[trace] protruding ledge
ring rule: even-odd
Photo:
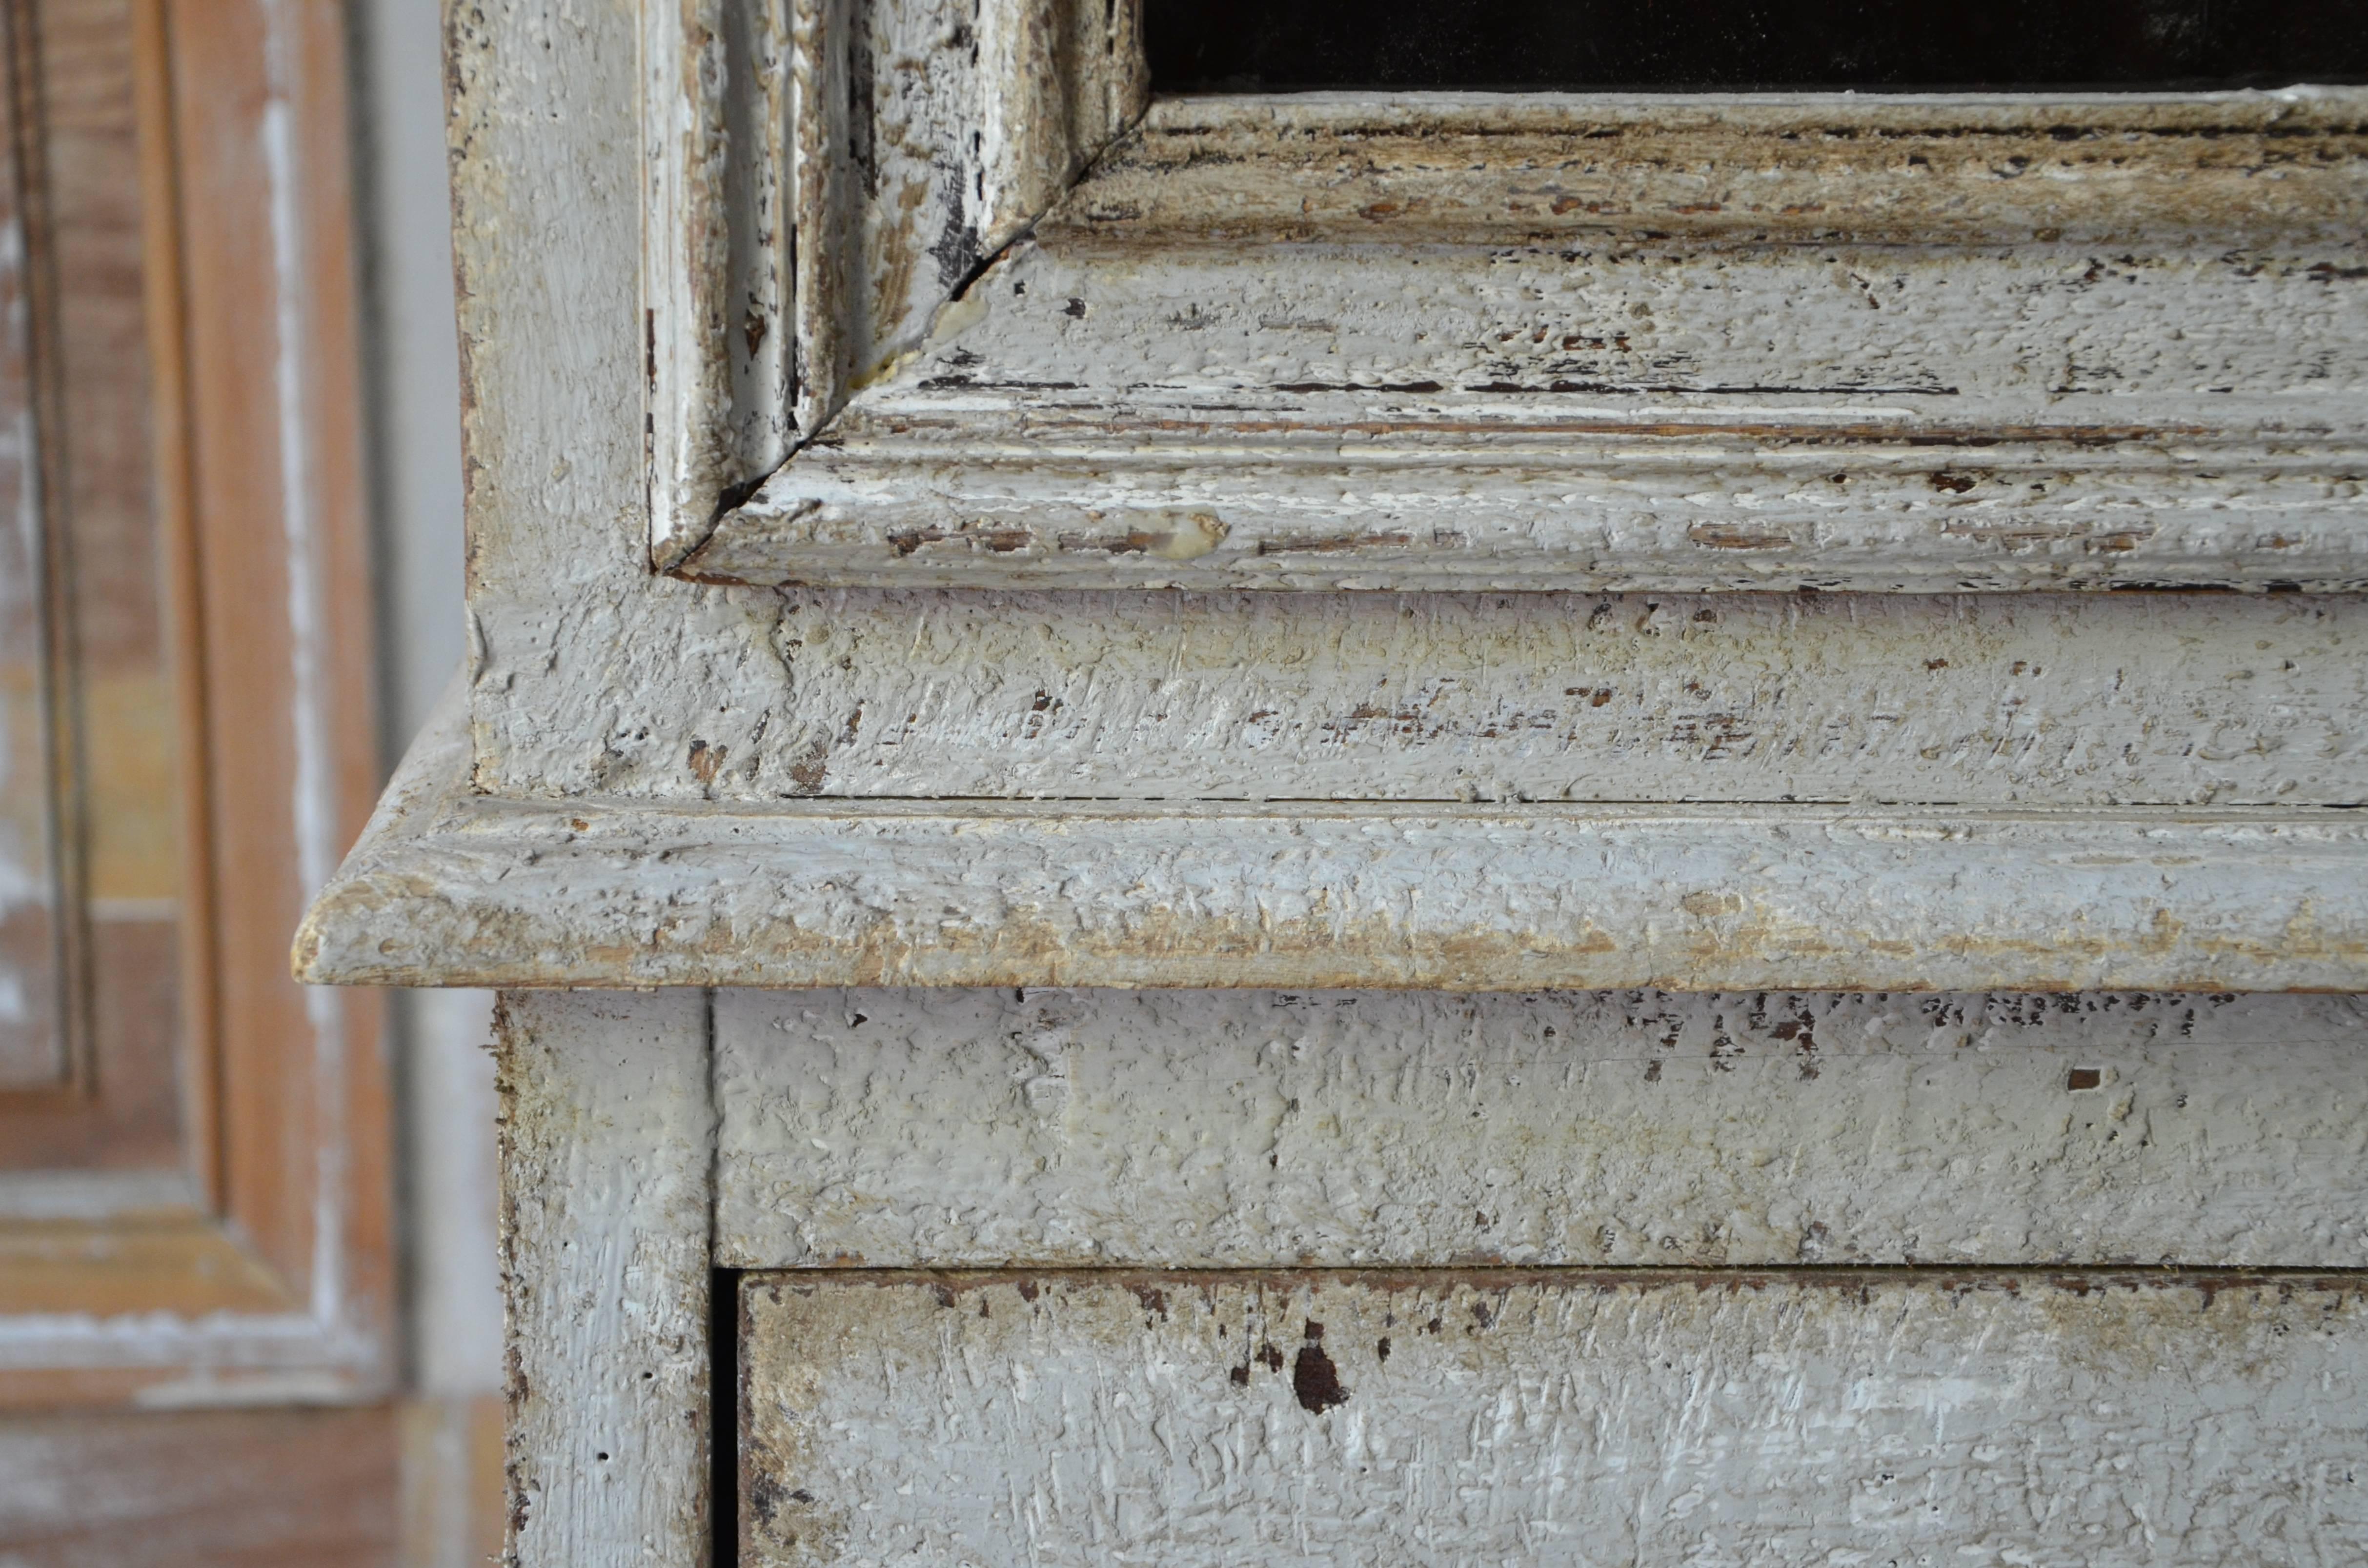
[[[771,806],[495,799],[471,793],[466,724],[457,697],[416,746],[363,837],[316,903],[295,943],[296,975],[308,983],[523,987],[839,984],[1873,990],[2368,990],[2368,814],[2334,811],[2156,809],[2053,813],[1919,808],[1157,802],[787,802]]]

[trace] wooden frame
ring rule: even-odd
[[[646,199],[653,559],[707,581],[852,585],[1514,589],[1854,588],[1896,591],[2169,585],[2354,587],[2368,584],[2357,381],[2368,327],[2359,235],[2368,218],[2368,92],[2023,97],[1317,95],[1170,99],[1150,108],[1132,8],[1000,0],[942,37],[932,7],[720,6],[767,40],[757,49],[653,6]]]
[[[131,1402],[150,1405],[353,1399],[388,1387],[393,1369],[389,1095],[376,998],[297,989],[283,970],[284,935],[360,813],[374,783],[364,543],[347,167],[343,161],[347,37],[334,8],[162,0],[138,6],[151,323],[164,532],[170,551],[189,885],[183,977],[188,1178],[62,1176],[0,1221],[0,1398],[17,1405]],[[307,136],[311,126],[337,128],[325,156]]]
[[[2351,989],[2368,958],[2368,827],[2351,812],[2278,808],[2027,812],[1807,806],[1698,808],[1320,802],[794,801],[766,810],[577,800],[562,809],[484,797],[466,789],[467,738],[457,699],[416,743],[369,831],[309,916],[296,944],[300,973],[348,984],[813,986],[843,984],[1739,989]],[[1938,880],[1948,881],[1946,920],[1932,903]]]
[[[1150,1150],[1178,1102],[1138,1096],[1133,1123],[1083,1103],[1069,1037],[1126,1001],[877,994],[767,1000],[687,987],[871,984],[1170,988],[1133,1002],[1170,1040],[1188,1109],[1217,1105],[1206,1025],[1311,1004],[1304,987],[2357,988],[2368,978],[2368,877],[2343,725],[2357,710],[2350,601],[1990,591],[2056,586],[2358,587],[2356,413],[2305,387],[2274,429],[2294,359],[2272,341],[2244,400],[2035,415],[1998,385],[1975,415],[1871,417],[1867,388],[1787,383],[1765,428],[1700,415],[1715,389],[1634,388],[1636,405],[1698,408],[1665,429],[1564,414],[1600,391],[1486,393],[1530,403],[1486,428],[1452,429],[1423,369],[1272,377],[1247,418],[1214,396],[1108,398],[1121,329],[1075,378],[1031,360],[1106,306],[1105,324],[1156,318],[1162,266],[1201,262],[1247,234],[1334,258],[1301,279],[1336,303],[1424,247],[1454,251],[1598,228],[1651,256],[1746,247],[1808,201],[1687,213],[1691,155],[1850,208],[1844,233],[1793,233],[1779,260],[1843,295],[1832,244],[1941,246],[1989,280],[2137,226],[2169,252],[2159,193],[2209,191],[2208,220],[2257,240],[2331,307],[2328,380],[2355,379],[2359,94],[2078,102],[1751,105],[1735,122],[1648,125],[1633,105],[1615,139],[1643,151],[1593,193],[1560,187],[1509,225],[1501,168],[1453,211],[1459,183],[1409,149],[1430,132],[1565,154],[1570,105],[1144,105],[1132,8],[683,0],[565,14],[510,0],[449,13],[471,525],[471,655],[352,857],[307,918],[295,953],[318,982],[501,985],[513,1554],[520,1564],[702,1561],[731,1503],[716,1437],[741,1326],[721,1311],[733,1267],[913,1299],[1048,1256],[1106,1271],[1633,1263],[1619,1244],[1704,1270],[1582,1284],[1708,1301],[1830,1284],[1923,1302],[1927,1219],[1975,1179],[2038,1205],[2075,1188],[2114,1234],[2002,1226],[1942,1266],[1983,1271],[1964,1293],[2007,1324],[2032,1300],[2091,1324],[2166,1310],[2269,1335],[2297,1301],[2355,1321],[2358,1244],[2341,1192],[2284,1231],[2248,1224],[2243,1203],[2193,1259],[2186,1217],[2090,1200],[2146,1176],[2115,1068],[2206,1059],[2252,1115],[2256,1063],[2160,1000],[2022,998],[2013,1026],[2091,1009],[2124,1030],[2122,1055],[1979,1081],[1962,996],[1829,999],[1895,1071],[1833,1149],[1866,1148],[1911,1074],[1952,1119],[1928,1147],[1955,1153],[1987,1126],[2052,1127],[2045,1156],[1966,1169],[1940,1156],[1839,1246],[1880,1251],[1901,1273],[1800,1270],[1825,1234],[1779,1200],[1855,1195],[1870,1177],[1747,1151],[1707,1202],[1754,1217],[1744,1242],[1697,1226],[1476,1239],[1521,1189],[1566,1219],[1553,1139],[1487,1139],[1479,1078],[1431,1051],[1460,1035],[1403,1006],[1380,1136],[1280,1080],[1316,1028],[1230,1025],[1227,1081],[1262,1108],[1212,1162],[1223,1215],[1144,1171],[1026,1146],[1067,1136]],[[1599,658],[1573,642],[1620,639],[1622,679],[1682,691],[1749,665],[1839,695],[1788,736],[1812,756],[1831,711],[1948,710],[1888,750],[1845,751],[1826,792],[1622,750],[1605,727],[1556,733],[1591,773],[1532,793],[1518,737],[1630,688],[1577,668]],[[1486,511],[1528,504],[1545,437],[1640,463],[1626,513],[1601,474],[1593,500],[1612,521],[1516,534]],[[1637,1110],[1614,1205],[1654,1184],[1692,1200],[1699,1165],[1685,1156],[1755,1108],[1738,1078],[1698,1119]],[[1674,1028],[1651,996],[1514,998],[1557,1021],[1596,1009],[1588,1051],[1634,1062],[1641,1107]],[[1354,529],[1338,470],[1405,472],[1406,508],[1474,503],[1461,537]],[[2349,1003],[2236,998],[2305,1017],[2315,1054],[2283,1059],[2274,1103],[2304,1105],[2356,1027]],[[2127,267],[2143,339],[2226,284],[2217,260]],[[2012,684],[2074,665],[2085,692],[2129,687],[2137,724],[2202,715],[2150,752],[2102,708],[2052,707]],[[2127,777],[2090,760],[2017,771],[2016,739],[2041,723],[2126,738]],[[1741,501],[1767,487],[1783,506],[1822,472],[1883,499],[1750,528]],[[1162,729],[1212,644],[1243,724]],[[1707,1029],[1809,1082],[1804,1016]],[[1508,1120],[1561,1045],[1504,1037],[1518,1070],[1489,1079]],[[1337,767],[1289,737],[1361,725],[1410,738]],[[1351,167],[1309,210],[1277,206],[1291,156]],[[1912,608],[1893,600],[1729,592],[1773,587],[1983,589]],[[1379,1176],[1286,1169],[1294,1139],[1342,1142]],[[2146,616],[2205,628],[2202,664],[2149,654]],[[2272,1127],[2250,1150],[2248,1204],[2298,1167]],[[759,1102],[768,1085],[827,1100],[828,1134]],[[2091,527],[2089,512],[2169,502],[2151,531]],[[1470,1117],[1474,1142],[1397,1135],[1424,1116]],[[1290,987],[1197,1013],[1179,987]],[[1323,682],[1330,665],[1387,673],[1385,698]],[[1900,176],[1852,163],[1854,142],[1903,151]],[[866,1072],[890,1031],[917,1072]],[[802,1051],[797,1074],[722,1038]],[[2274,541],[2245,508],[2275,506],[2297,530]],[[1711,719],[1645,703],[1656,734]],[[1430,1202],[1420,1216],[1377,1207],[1374,1192]],[[1788,137],[1815,143],[1810,165],[1773,156]]]
[[[2134,617],[2237,613],[2146,596],[1991,596],[1992,611],[1925,599],[1918,621],[1808,639],[1809,601],[1726,590],[2360,586],[2359,465],[2368,97],[2355,89],[2075,99],[1473,100],[1178,100],[1147,112],[1131,8],[996,0],[951,30],[929,5],[643,6],[630,28],[563,40],[520,0],[451,18],[472,548],[466,727],[424,744],[298,943],[308,980],[474,984],[939,983],[1290,983],[2356,986],[2368,973],[2350,777],[2190,777],[2199,756],[2303,756],[2291,737],[2214,735],[2250,666],[2156,690],[2157,660],[2121,668]],[[1887,289],[1850,256],[1908,256],[1934,286],[1909,344],[1979,325],[1983,301],[2026,301],[1925,403],[1839,380],[1777,386],[1748,420],[1718,388],[1481,392],[1467,419],[1416,359],[1308,384],[1298,358],[1250,392],[1144,380],[1162,312],[1242,311],[1208,287],[1254,252],[1310,308],[1410,320],[1423,291],[1383,275],[1420,263],[1468,295],[1486,268],[1601,244],[1600,266],[1644,266],[1638,306],[1699,294],[1738,366],[1740,321],[1798,286],[1831,293],[1783,354],[1838,364]],[[1850,712],[1890,713],[1879,669],[1961,684],[1905,776],[1849,763],[1823,781],[1702,773],[1720,741],[1639,765],[1591,646],[1548,654],[1577,626],[1670,649],[1669,690],[1711,694],[1745,656]],[[2195,733],[2105,784],[2086,766],[1999,779],[1987,759],[2101,721],[2011,685],[2057,661],[1988,642],[1975,670],[1931,627],[2067,598],[2098,607],[2055,642],[2078,689],[2131,689],[2134,712],[2197,714]],[[1237,588],[1426,590],[1386,612],[1420,628],[1385,694],[1324,686],[1349,609],[1262,613]],[[2350,598],[2277,600],[2337,639],[2280,665],[2291,699],[2239,702],[2226,722],[2345,733]],[[1168,726],[1183,649],[1236,647],[1242,718]],[[2119,343],[2127,393],[2083,392],[2020,352],[2041,328]],[[1454,739],[1353,778],[1278,752],[1283,734]],[[2251,322],[2210,352],[2234,391],[2196,392],[2178,321]],[[1713,737],[1749,724],[1676,698],[1645,701],[1646,733]],[[1495,760],[1544,726],[1585,778]],[[1356,522],[1382,472],[1421,526]],[[1069,750],[1030,750],[1068,702],[1092,705]],[[2228,623],[2212,642],[2239,663],[2279,641]],[[1724,617],[1769,626],[1749,652],[1706,642]],[[1767,739],[1788,756],[1831,745],[1831,725]],[[1509,589],[1650,589],[1587,605]],[[1472,689],[1470,720],[1434,721],[1456,681]],[[1604,155],[1571,150],[1582,107]],[[1759,278],[1703,290],[1699,266]]]
[[[712,1561],[711,1493],[712,1351],[708,1210],[714,1119],[707,1081],[707,1006],[702,994],[506,996],[496,1020],[502,1097],[504,1279],[508,1308],[510,1563],[654,1564],[684,1568]]]

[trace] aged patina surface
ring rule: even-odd
[[[2358,1559],[2362,1079],[2368,877],[2360,733],[2368,366],[2368,94],[2355,88],[2117,97],[1146,98],[1134,5],[699,0],[582,12],[493,0],[451,15],[462,335],[470,354],[471,658],[451,700],[299,939],[308,979],[504,986],[516,1557],[521,1565],[699,1562],[734,1528],[747,1561],[1625,1561]]]

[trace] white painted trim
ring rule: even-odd
[[[643,244],[651,557],[662,569],[677,563],[746,494],[921,336],[939,302],[1053,203],[1090,155],[1141,110],[1143,71],[1135,6],[1061,0],[984,0],[955,23],[939,4],[848,4],[846,0],[643,0]]]
[[[1165,100],[1065,194],[1076,139],[1018,172],[1002,130],[1093,97],[1093,83],[1059,81],[1055,54],[982,46],[974,77],[876,114],[904,160],[937,136],[944,167],[977,167],[945,210],[963,256],[996,258],[983,278],[946,262],[935,290],[911,283],[924,225],[884,222],[843,191],[854,123],[801,119],[800,335],[817,377],[800,394],[806,444],[744,504],[699,521],[653,517],[658,562],[704,581],[812,585],[1938,591],[2157,586],[2354,590],[2368,585],[2367,446],[2355,385],[2367,374],[2368,90],[2338,87],[2179,95],[1300,95]],[[1755,339],[1770,309],[1855,321],[1826,274],[1890,265],[2000,273],[1977,301],[1926,302],[1916,380],[1969,368],[1964,395],[1931,401],[1840,394],[1865,368],[1773,354],[1756,398],[1647,355],[1570,382],[1544,369],[1518,385],[1474,369],[1508,321],[1423,333],[1438,301],[1469,294],[1508,256],[1645,256],[1624,286],[1680,308],[1679,337]],[[2209,267],[2305,278],[2337,313],[2264,358],[2211,362],[2205,381],[2098,366],[2094,395],[2013,379],[2070,327],[2044,310],[2018,326],[1995,312],[2057,274],[2117,256],[2146,271],[2144,297],[2116,318],[2114,353],[2133,368],[2177,358],[2184,327],[2226,314]],[[1385,294],[1373,257],[1425,259],[1395,319],[1360,326],[1371,385],[1280,369],[1305,343],[1258,340],[1267,314],[1339,318]],[[801,79],[848,114],[847,30],[904,26],[882,6],[863,23],[817,6],[796,33]],[[1159,258],[1191,252],[1215,267],[1198,284],[1160,279]],[[652,199],[652,233],[712,230]],[[688,403],[657,397],[655,429],[697,423]],[[1719,281],[1742,260],[1770,275],[1759,291]],[[2279,343],[2282,300],[2247,341]],[[1202,363],[1240,329],[1240,365]],[[949,110],[971,94],[984,132]],[[659,317],[658,363],[681,352]],[[1108,319],[1102,339],[1060,315]]]
[[[2368,1098],[2368,1004],[2349,995],[1755,994],[1131,991],[1027,988],[719,991],[714,1008],[717,1261],[734,1267],[1267,1267],[1975,1266],[2368,1267],[2368,1178],[2360,1114]]]
[[[648,996],[506,996],[499,1028],[503,1097],[503,1258],[509,1325],[508,1562],[518,1568],[691,1568],[712,1562],[708,1494],[711,1388],[709,1213],[713,1118],[709,1102],[706,998],[693,992]]]
[[[488,798],[471,792],[469,739],[455,701],[414,749],[365,835],[296,938],[298,974],[311,983],[507,986],[887,984],[1930,990],[2138,988],[2193,990],[2368,989],[2368,816],[2335,809],[1965,810],[1947,807],[1464,805],[1337,802],[798,801],[765,806]]]

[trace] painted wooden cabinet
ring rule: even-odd
[[[297,944],[309,980],[501,986],[517,1562],[2351,1562],[2368,1551],[2368,92],[2346,87],[2175,94],[1155,96],[1135,5],[652,0],[593,10],[494,2],[450,16],[471,504],[470,662]]]

